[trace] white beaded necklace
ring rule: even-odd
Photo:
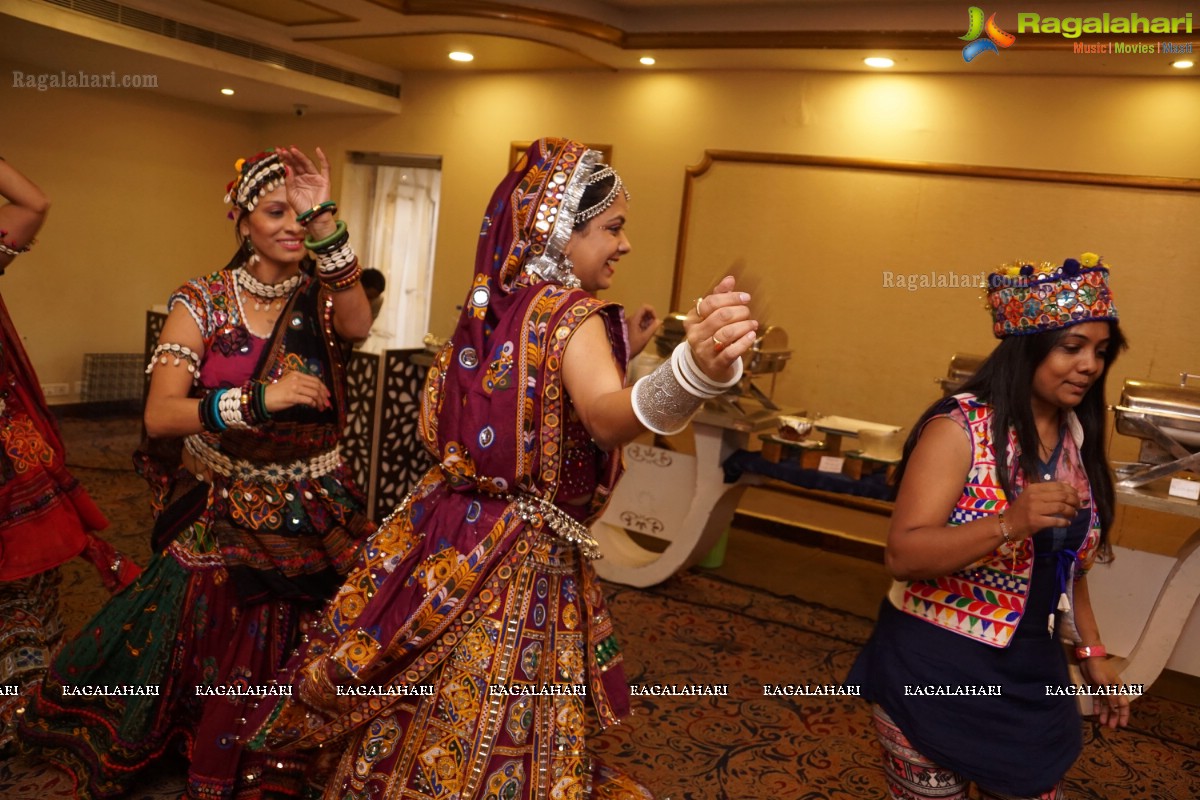
[[[292,294],[301,281],[302,275],[298,273],[276,284],[267,284],[257,279],[242,266],[234,270],[237,284],[253,296],[255,310],[282,310],[284,300]]]

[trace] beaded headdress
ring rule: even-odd
[[[996,338],[1025,335],[1059,329],[1086,322],[1119,319],[1108,282],[1109,270],[1095,253],[1084,253],[1079,259],[1067,258],[1061,266],[1046,262],[1039,264],[1020,262],[1004,265],[988,276],[987,300],[993,319],[993,331]]]
[[[238,175],[227,186],[225,202],[231,204],[237,209],[251,213],[262,196],[283,185],[286,173],[285,166],[277,153],[271,151],[260,153],[248,159],[239,159],[234,165]],[[234,217],[234,212],[230,211],[230,217]]]

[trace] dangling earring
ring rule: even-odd
[[[572,260],[568,256],[563,255],[561,261],[561,278],[560,282],[564,287],[572,289],[581,287],[581,282],[579,278],[573,274],[574,265]]]
[[[247,261],[247,265],[257,265],[260,261],[260,257],[255,250],[251,240],[248,237],[245,241],[245,246],[249,254]]]

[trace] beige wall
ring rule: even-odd
[[[6,81],[0,84],[4,123],[0,153],[35,181],[51,197],[51,212],[32,252],[15,260],[0,283],[0,290],[43,383],[73,383],[81,379],[83,353],[142,352],[146,309],[165,302],[170,292],[188,278],[224,265],[236,245],[222,200],[236,155],[259,145],[256,118],[165,97],[156,92],[129,90],[12,90]],[[0,61],[0,75],[8,77],[10,68]]]
[[[700,162],[706,148],[1185,178],[1200,178],[1200,82],[1181,77],[1151,80],[769,73],[704,73],[655,75],[411,76],[405,83],[405,113],[392,120],[303,120],[303,142],[323,142],[330,150],[379,149],[443,155],[444,181],[431,326],[447,334],[467,288],[481,214],[492,189],[506,169],[510,142],[552,133],[610,145],[633,198],[629,230],[635,251],[621,263],[613,296],[627,305],[648,301],[668,311],[685,169]],[[1122,224],[1147,235],[1125,235],[1110,261],[1131,267],[1113,276],[1134,348],[1114,371],[1109,394],[1118,392],[1123,377],[1170,380],[1179,369],[1200,369],[1200,341],[1189,324],[1200,285],[1200,251],[1187,244],[1197,220],[1140,219],[1137,203],[1088,217],[1087,202],[1126,204],[1137,192],[1071,191],[1070,215],[1061,214],[1060,191],[1029,191],[1030,202],[1045,208],[1022,208],[1021,223],[981,215],[977,229],[943,226],[926,216],[920,230],[871,244],[871,251],[892,250],[907,273],[934,239],[938,241],[937,268],[976,273],[1007,257],[1063,258],[1084,249],[1114,249],[1110,226]],[[802,358],[779,385],[784,403],[906,425],[937,392],[931,379],[943,373],[954,350],[985,352],[992,344],[985,314],[974,315],[975,291],[898,292],[878,286],[814,298],[794,265],[809,255],[785,231],[733,216],[725,222],[703,220],[709,239],[754,237],[758,251],[784,242],[779,258],[746,266],[779,271],[768,280],[771,321],[793,331],[793,345],[811,353],[828,349],[839,333],[836,324],[809,331],[788,313],[815,301],[844,309],[847,326],[871,326],[903,306],[916,327],[903,331],[891,327],[853,338],[859,350],[834,359]],[[920,327],[922,302],[957,308],[940,316],[967,323],[945,333]],[[847,380],[882,359],[902,381]],[[862,240],[838,234],[840,242],[814,242],[812,250],[862,250]],[[277,138],[297,133],[290,119],[270,129]],[[1133,457],[1132,441],[1119,442],[1115,457]],[[782,199],[800,212],[810,198]],[[816,374],[799,374],[799,366],[815,364]]]
[[[613,296],[628,304],[648,299],[664,311],[669,298],[685,167],[699,162],[705,149],[730,149],[1182,177],[1200,176],[1200,86],[1192,79],[1081,79],[770,73],[749,72],[648,75],[479,76],[467,78],[413,75],[405,81],[405,111],[395,120],[303,120],[303,136],[337,150],[372,149],[441,154],[445,161],[432,325],[447,330],[465,292],[480,218],[489,193],[506,169],[509,142],[561,134],[614,147],[614,158],[633,194],[633,214],[629,227],[635,250],[625,263]],[[295,135],[298,127],[290,119],[270,129],[275,136]]]
[[[45,382],[78,380],[82,351],[140,351],[142,312],[185,278],[222,263],[233,244],[219,202],[235,156],[274,142],[324,146],[337,167],[350,149],[442,155],[445,161],[431,325],[439,334],[449,331],[467,286],[480,218],[490,191],[506,170],[510,142],[552,133],[609,145],[634,197],[630,232],[635,252],[622,263],[613,297],[629,305],[647,300],[666,312],[676,247],[684,169],[700,160],[705,149],[747,150],[1179,177],[1200,176],[1200,83],[1185,77],[1152,80],[776,73],[407,76],[403,112],[398,117],[256,118],[142,92],[106,90],[19,91],[0,87],[7,119],[3,152],[46,187],[56,204],[38,249],[12,268],[2,288]],[[1157,254],[1161,258],[1193,259],[1167,294],[1177,303],[1197,289],[1194,250]],[[1176,337],[1196,339],[1185,312],[1161,316]],[[1169,349],[1143,356],[1164,374],[1197,364],[1175,364]],[[921,356],[940,365],[948,356],[946,342],[936,342],[937,357]],[[746,236],[743,226],[729,226],[728,237]],[[1080,237],[1064,233],[1069,254]]]

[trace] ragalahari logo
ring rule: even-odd
[[[958,38],[969,42],[963,49],[964,61],[969,62],[982,53],[987,52],[999,53],[998,48],[1008,48],[1016,41],[1016,37],[998,27],[995,21],[995,13],[988,17],[985,24],[984,13],[981,8],[973,6],[969,8],[969,24],[967,34]],[[986,34],[986,38],[979,37]]]

